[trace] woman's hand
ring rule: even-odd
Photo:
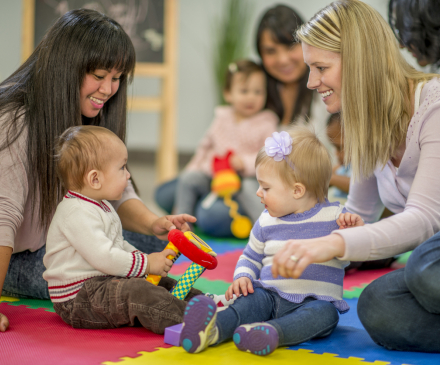
[[[9,322],[6,316],[0,313],[0,332],[5,332],[9,326]]]
[[[343,256],[345,252],[345,243],[342,237],[337,234],[331,234],[327,236],[312,239],[294,240],[289,240],[279,252],[274,257],[272,267],[272,274],[275,279],[279,276],[286,277],[299,278],[308,265],[315,263],[325,262],[337,257]]]
[[[194,223],[197,219],[193,216],[186,214],[181,214],[177,215],[169,215],[161,217],[157,219],[153,222],[151,227],[153,234],[157,236],[158,238],[163,240],[167,240],[168,232],[173,229],[178,229],[184,232],[190,230],[190,228],[187,222]]]
[[[228,300],[234,299],[233,298],[234,293],[237,297],[241,294],[242,294],[247,297],[248,293],[253,293],[254,291],[252,281],[247,277],[240,277],[232,283],[225,293],[225,297],[227,301]]]

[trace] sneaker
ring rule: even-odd
[[[279,337],[276,328],[267,323],[262,322],[260,323],[256,323],[238,326],[233,335],[233,340],[237,348],[240,350],[252,353],[258,355],[267,355],[273,352],[278,347]]]
[[[215,324],[217,315],[216,310],[216,305],[212,298],[202,295],[198,295],[189,301],[184,313],[183,325],[180,337],[180,344],[188,353],[197,353],[201,351],[218,340],[218,330]]]
[[[217,307],[227,307],[233,303],[237,298],[238,297],[234,294],[233,293],[233,298],[229,300],[226,300],[225,295],[219,295],[207,293],[206,292],[205,296],[209,297],[214,300],[215,303]]]

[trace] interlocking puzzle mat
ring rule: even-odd
[[[325,339],[313,340],[294,347],[278,349],[268,357],[260,357],[239,351],[235,347],[232,342],[209,348],[200,354],[192,355],[185,353],[182,348],[168,345],[163,342],[163,336],[157,335],[141,327],[132,328],[128,327],[109,330],[81,330],[69,328],[53,311],[53,307],[50,301],[1,297],[0,312],[7,314],[11,324],[8,331],[0,334],[0,364],[10,365],[21,364],[45,365],[82,364],[117,364],[121,365],[148,364],[190,364],[207,362],[211,365],[230,363],[237,364],[277,364],[364,365],[368,364],[383,365],[401,365],[405,364],[420,365],[440,364],[440,354],[430,354],[387,351],[374,343],[363,328],[356,314],[357,299],[365,286],[374,279],[392,270],[352,271],[345,277],[344,295],[352,310],[341,316],[339,325],[333,334]],[[207,237],[202,237],[218,254],[219,265],[217,269],[205,272],[195,286],[205,292],[223,294],[231,282],[236,262],[246,242],[237,240],[212,240]],[[191,263],[181,256],[173,267],[170,276],[178,278]]]

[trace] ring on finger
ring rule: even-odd
[[[290,260],[295,261],[293,262],[298,262],[299,260],[299,258],[294,255],[291,255],[290,258]]]

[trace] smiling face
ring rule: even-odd
[[[249,118],[263,109],[266,101],[266,79],[263,72],[253,72],[247,77],[241,72],[237,72],[233,74],[230,90],[224,92],[225,100],[232,106],[237,117],[239,119]]]
[[[80,100],[81,114],[86,117],[91,118],[96,117],[107,101],[118,91],[120,79],[122,73],[115,69],[110,70],[98,69],[90,73],[86,74],[80,89]]]
[[[108,150],[111,151],[102,173],[103,175],[102,188],[100,192],[101,199],[110,200],[118,200],[122,198],[122,194],[127,185],[130,174],[127,170],[126,162],[127,164],[128,155],[126,147],[120,139],[113,136],[109,142]]]
[[[301,44],[296,44],[292,46],[276,42],[272,32],[269,30],[264,30],[262,33],[259,47],[263,64],[267,72],[273,77],[284,84],[295,83],[301,79],[307,71],[307,67],[303,60]]]
[[[294,199],[294,193],[293,189],[286,186],[276,172],[268,165],[259,165],[256,169],[256,176],[259,183],[259,188],[256,194],[260,199],[262,204],[264,204],[269,213],[273,217],[281,217],[295,212],[298,208],[298,203],[296,199]]]
[[[326,108],[329,113],[338,113],[341,109],[342,81],[342,71],[341,54],[339,53],[325,50],[304,43],[302,44],[303,50],[304,60],[310,68],[310,72],[307,87],[310,89],[316,89],[321,96],[322,100],[326,104]]]

